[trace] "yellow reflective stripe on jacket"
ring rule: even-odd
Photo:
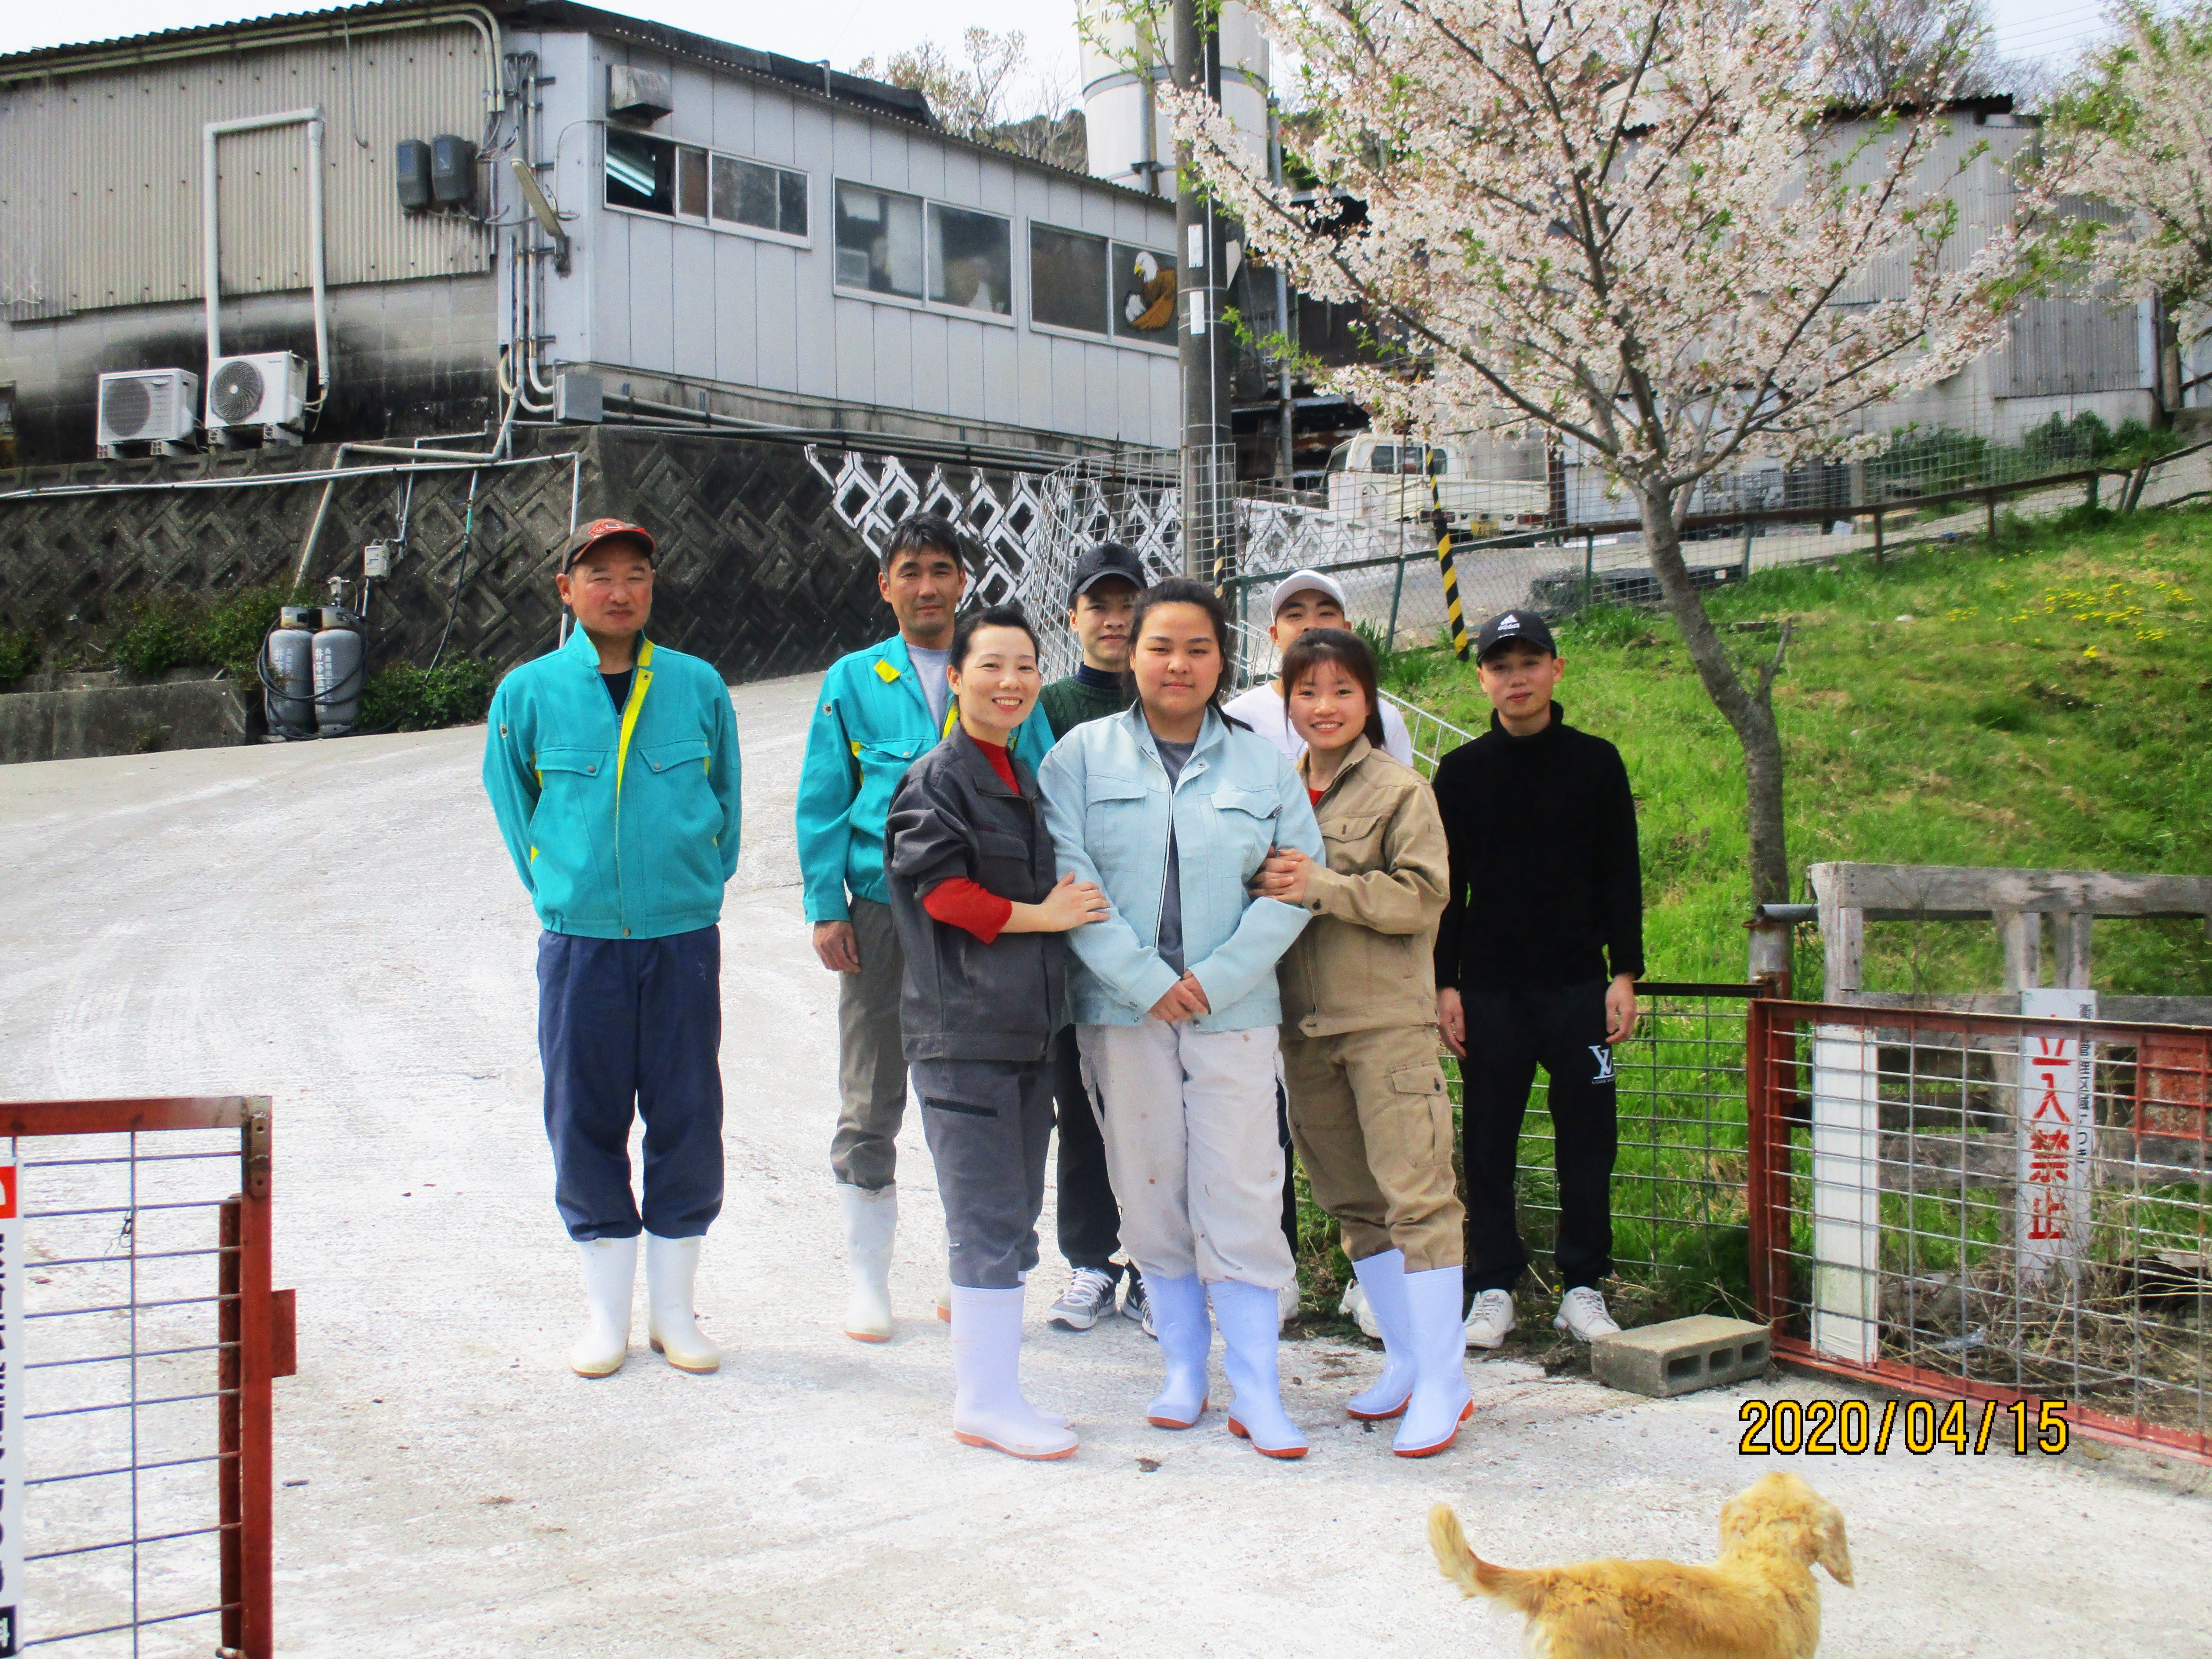
[[[652,678],[648,667],[653,652],[651,641],[641,640],[635,680],[622,719],[617,761],[617,795],[621,790],[628,750]]]

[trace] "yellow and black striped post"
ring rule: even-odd
[[[1457,659],[1464,662],[1469,655],[1470,643],[1454,564],[1451,532],[1441,504],[1440,486],[1436,474],[1431,476],[1434,526],[1437,535],[1437,553],[1453,647]]]

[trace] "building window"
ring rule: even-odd
[[[940,304],[1011,316],[1011,223],[1002,216],[929,203],[929,299]]]
[[[1113,292],[1111,311],[1114,332],[1120,337],[1174,344],[1176,337],[1176,267],[1174,256],[1116,242],[1112,247]]]
[[[1174,344],[1176,336],[1176,267],[1173,255],[1036,223],[1031,224],[1031,294],[1033,322],[1051,327],[1110,335],[1121,339]]]
[[[1109,245],[1106,239],[1031,223],[1031,286],[1032,320],[1041,325],[1103,335],[1109,333]]]
[[[605,200],[611,207],[732,229],[741,228],[802,239],[808,234],[807,178],[804,173],[617,128],[609,128],[606,136]]]
[[[607,130],[605,157],[605,202],[611,206],[670,216],[675,212],[676,148],[672,143],[611,127]]]
[[[917,197],[841,182],[837,187],[836,280],[839,285],[918,300],[923,295],[924,252],[922,201]]]
[[[802,173],[719,154],[713,156],[712,216],[715,221],[765,229],[803,239],[807,234],[806,179]]]

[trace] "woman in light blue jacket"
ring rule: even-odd
[[[1080,725],[1058,743],[1038,773],[1061,874],[1103,889],[1112,913],[1072,934],[1071,1001],[1087,1081],[1102,1128],[1113,1188],[1122,1204],[1121,1241],[1147,1285],[1167,1377],[1146,1418],[1162,1428],[1190,1428],[1205,1413],[1212,1312],[1222,1328],[1234,1401],[1229,1427],[1270,1457],[1302,1457],[1307,1442],[1281,1407],[1277,1366],[1278,1291],[1295,1279],[1295,1264],[1279,1224],[1284,1167],[1275,1124],[1275,1060],[1280,1012],[1275,963],[1308,921],[1304,909],[1249,891],[1273,846],[1322,857],[1318,828],[1302,780],[1276,747],[1218,712],[1227,662],[1228,617],[1218,596],[1200,582],[1173,579],[1147,591],[1133,616],[1130,670],[1139,701],[1125,713]]]

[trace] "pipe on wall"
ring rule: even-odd
[[[337,13],[319,23],[275,22],[262,26],[250,21],[224,27],[221,33],[164,45],[157,43],[159,37],[100,53],[57,52],[68,61],[27,71],[52,79],[118,69],[136,69],[150,63],[213,56],[231,57],[247,50],[298,45],[340,36],[346,38],[424,28],[447,22],[471,27],[483,41],[487,65],[486,96],[491,110],[504,107],[504,92],[500,80],[501,40],[497,19],[483,5],[430,5],[416,13],[385,18],[352,18]]]
[[[218,145],[221,137],[304,123],[307,130],[308,265],[313,310],[318,402],[328,393],[331,374],[323,226],[323,119],[319,105],[285,112],[206,122],[203,128],[203,272],[208,362],[206,391],[211,398],[216,362],[222,356],[220,317],[220,234]]]

